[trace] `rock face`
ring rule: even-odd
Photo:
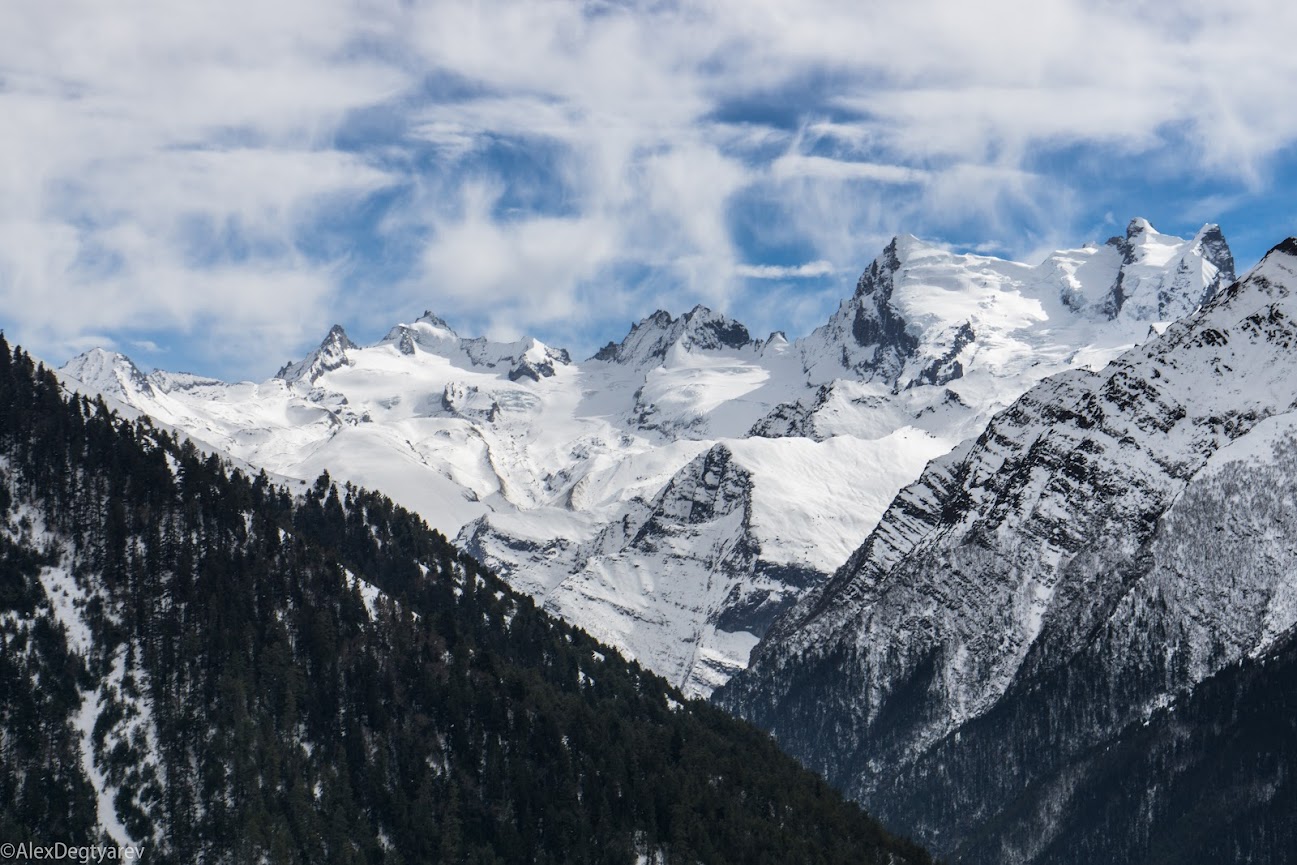
[[[1206,308],[1096,372],[1077,370],[1041,382],[993,419],[983,434],[938,460],[896,498],[868,539],[833,577],[815,587],[774,624],[752,655],[752,666],[717,693],[721,704],[771,730],[784,747],[901,828],[965,862],[1157,861],[1195,829],[1183,825],[1161,838],[1151,834],[1173,818],[1155,796],[1161,772],[1144,754],[1129,767],[1104,755],[1145,741],[1176,758],[1170,774],[1180,797],[1194,766],[1213,759],[1207,751],[1177,751],[1178,705],[1218,714],[1230,679],[1262,691],[1255,659],[1274,651],[1290,659],[1297,612],[1297,550],[1290,504],[1297,495],[1297,240],[1274,248],[1246,279],[1215,295]],[[1204,827],[1295,804],[1291,781],[1251,790],[1247,802],[1200,818]],[[1234,861],[1265,861],[1266,840],[1293,829],[1261,820]],[[1235,706],[1234,723],[1293,723],[1268,707]],[[1094,797],[1113,789],[1130,799],[1141,788],[1147,800],[1124,812],[1096,806]],[[1155,295],[1141,276],[1114,314]]]
[[[748,653],[775,615],[834,572],[868,534],[898,490],[1041,379],[1063,370],[1096,368],[1148,336],[1153,316],[1194,307],[1233,266],[1217,230],[1210,226],[1188,241],[1159,234],[1141,222],[1121,243],[1058,252],[1038,266],[958,253],[904,235],[887,245],[826,325],[791,343],[781,332],[760,341],[739,322],[701,306],[677,317],[661,310],[633,325],[626,336],[583,362],[531,338],[507,343],[462,337],[432,312],[395,326],[377,344],[360,347],[335,327],[315,351],[266,382],[227,384],[180,374],[150,372],[146,388],[90,375],[123,401],[239,458],[283,476],[312,479],[320,472],[387,492],[571,620],[618,645],[693,694],[705,694],[747,663]],[[1166,295],[1161,305],[1126,302],[1113,317],[1102,310],[1118,281],[1139,295]],[[72,384],[87,364],[74,362],[63,373]]]
[[[852,298],[843,304],[824,327],[817,329],[805,343],[804,353],[811,361],[810,370],[832,367],[834,360],[853,378],[868,380],[877,378],[892,384],[899,378],[907,361],[914,357],[921,342],[907,326],[906,320],[894,305],[897,275],[903,270],[902,254],[907,255],[920,245],[912,238],[896,238],[860,277]],[[833,369],[834,377],[839,377],[839,369]]]
[[[594,630],[625,646],[650,667],[684,683],[690,691],[709,691],[738,669],[730,659],[747,653],[775,613],[786,607],[795,591],[819,574],[779,573],[775,579],[760,580],[761,545],[752,532],[752,478],[726,445],[716,445],[689,461],[652,500],[629,508],[623,520],[606,525],[592,541],[570,548],[563,560],[558,583],[545,595],[548,608],[570,619],[588,619]],[[486,529],[479,523],[478,534],[469,536],[469,549],[489,561],[494,558],[481,534]],[[603,610],[598,619],[587,615],[593,609]]]
[[[309,385],[313,383],[322,375],[347,364],[347,352],[359,347],[347,337],[343,327],[335,324],[330,330],[318,348],[313,351],[302,361],[288,363],[279,370],[275,377],[290,383],[304,382]]]
[[[676,319],[663,309],[633,325],[627,336],[619,343],[609,343],[594,355],[593,359],[637,366],[654,366],[665,361],[671,349],[686,352],[728,349],[739,350],[760,345],[750,338],[746,326],[700,305]]]
[[[885,495],[855,496],[853,488],[869,483],[885,488],[900,481],[896,455],[922,454],[928,442],[914,433],[900,433],[880,442],[739,439],[709,446],[673,474],[655,495],[631,498],[617,508],[618,519],[599,523],[589,538],[551,526],[534,534],[539,514],[520,519],[491,515],[472,524],[462,536],[467,550],[488,564],[514,575],[524,589],[545,598],[546,607],[629,652],[651,668],[695,694],[707,693],[742,668],[753,645],[775,616],[832,568],[828,563],[848,553],[833,540],[868,528],[885,503]],[[592,493],[579,484],[573,489],[574,507],[582,507],[581,497]]]
[[[1107,296],[1100,304],[1099,310],[1110,318],[1123,317],[1136,320],[1173,320],[1184,316],[1212,298],[1219,289],[1234,279],[1233,258],[1218,227],[1213,225],[1204,226],[1186,248],[1182,243],[1158,234],[1145,219],[1131,220],[1124,238],[1114,237],[1107,242],[1121,254],[1121,268]]]

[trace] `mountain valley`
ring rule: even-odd
[[[126,357],[96,349],[57,370],[61,382],[240,465],[292,483],[322,507],[331,477],[346,483],[348,513],[361,484],[380,487],[504,580],[496,594],[518,592],[694,697],[702,696],[769,731],[783,748],[894,829],[958,863],[1172,862],[1200,858],[1269,862],[1296,839],[1291,684],[1297,641],[1297,443],[1296,240],[1284,241],[1238,282],[1227,245],[1215,225],[1186,240],[1164,236],[1138,218],[1108,243],[1057,252],[1033,266],[947,250],[900,236],[870,265],[830,321],[807,336],[754,338],[743,325],[701,306],[678,317],[659,311],[584,362],[531,338],[509,343],[464,338],[431,312],[363,347],[334,326],[317,349],[261,384],[138,369]],[[657,837],[694,845],[660,823]]]

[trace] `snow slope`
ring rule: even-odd
[[[749,650],[777,614],[834,571],[874,526],[896,491],[1038,381],[1062,370],[1096,367],[1149,336],[1151,327],[1197,306],[1232,278],[1232,258],[1214,225],[1186,240],[1162,235],[1135,219],[1124,237],[1055,254],[1036,266],[952,252],[909,236],[896,239],[866,270],[856,289],[824,326],[791,343],[781,334],[755,340],[742,324],[700,306],[678,317],[659,310],[585,362],[530,338],[508,344],[461,337],[433,313],[394,327],[375,345],[359,347],[336,325],[317,349],[264,382],[229,384],[187,374],[139,371],[127,358],[96,349],[60,370],[67,384],[110,396],[243,460],[283,476],[310,479],[325,469],[335,478],[383,490],[577,624],[622,648],[691,693],[705,694],[747,664]]]
[[[1280,244],[1243,280],[1218,293],[1206,307],[1101,369],[1066,372],[1037,385],[993,419],[981,436],[935,462],[892,503],[869,538],[832,578],[819,584],[769,630],[747,670],[718,695],[724,704],[772,730],[785,747],[867,804],[939,849],[969,862],[1063,861],[1051,840],[1061,824],[1084,822],[1087,803],[1069,798],[1076,766],[1231,664],[1267,653],[1297,625],[1297,528],[1292,517],[1297,480],[1297,239]],[[1140,834],[1145,825],[1087,829]]]

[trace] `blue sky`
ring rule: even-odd
[[[337,321],[363,343],[431,308],[466,335],[535,336],[585,356],[658,307],[679,313],[700,302],[729,313],[760,334],[779,328],[796,337],[821,324],[892,235],[904,231],[962,248],[1036,261],[1046,250],[1108,238],[1139,214],[1163,231],[1188,235],[1205,222],[1220,222],[1243,267],[1297,228],[1297,113],[1287,109],[1297,76],[1297,12],[1266,2],[1162,4],[1089,0],[877,3],[859,2],[403,2],[399,0],[255,0],[191,3],[165,0],[20,0],[0,5],[0,317],[7,335],[55,364],[95,344],[117,348],[146,366],[261,379],[307,350]]]

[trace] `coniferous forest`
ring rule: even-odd
[[[0,338],[0,838],[15,843],[95,843],[104,825],[146,847],[146,861],[158,863],[483,863],[636,862],[929,862],[915,845],[895,837],[775,748],[768,736],[700,702],[684,700],[660,679],[542,611],[382,495],[320,480],[295,496],[263,474],[250,476],[143,419],[121,417],[102,402],[65,393],[51,373]]]

